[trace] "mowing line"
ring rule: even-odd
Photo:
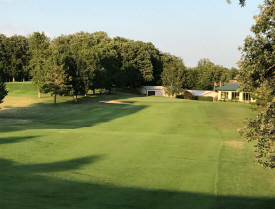
[[[214,191],[217,196],[218,194],[217,184],[218,180],[218,174],[219,166],[220,158],[221,150],[223,146],[223,144],[222,142],[219,150],[219,152],[217,162],[217,167],[215,176],[215,180]],[[201,103],[202,110],[205,116],[209,122],[211,126],[215,129],[216,129],[219,134],[222,139],[223,137],[223,135],[219,129],[214,126],[209,118],[206,113],[204,108],[202,104]]]

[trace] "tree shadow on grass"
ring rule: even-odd
[[[238,209],[248,208],[252,209],[265,208],[274,208],[275,200],[271,198],[257,198],[229,196],[218,196],[206,194],[187,192],[163,190],[125,187],[93,183],[93,176],[86,176],[90,181],[82,182],[73,180],[66,180],[49,176],[39,175],[52,172],[75,171],[85,165],[94,163],[102,159],[102,156],[90,156],[81,158],[58,162],[51,163],[20,165],[10,160],[4,159],[0,159],[1,172],[0,189],[0,204],[1,209],[27,209],[31,208],[40,209],[45,208],[62,209],[66,208],[83,209],[87,208],[114,209],[119,209],[123,208],[128,209],[136,208],[143,209],[179,209],[183,208],[188,209],[201,208],[214,209],[222,208],[231,209]],[[78,171],[74,173],[81,175]]]
[[[19,136],[15,136],[17,137],[4,137],[0,138],[0,145],[2,144],[6,144],[18,142],[24,141],[30,139],[36,138],[37,137],[41,137],[39,136],[21,136],[23,137]]]
[[[30,164],[20,164],[9,159],[0,158],[0,171],[1,175],[0,182],[0,209],[27,209],[31,208],[40,209],[44,209],[48,208],[55,209],[63,209],[67,208],[74,209],[88,209],[92,208],[99,209],[162,209],[211,209],[245,209],[243,208],[255,209],[262,208],[273,209],[275,204],[275,198],[240,197],[234,196],[222,196],[207,194],[177,191],[141,188],[129,187],[124,187],[116,185],[98,184],[94,178],[92,168],[90,168],[89,174],[82,174],[81,168],[87,165],[91,165],[105,159],[106,155],[96,155],[48,163]],[[81,179],[82,175],[85,175],[85,181],[80,181],[73,179],[68,180],[59,178],[58,172],[65,172],[63,171],[71,172],[75,175],[76,179]],[[46,175],[53,172],[58,175]],[[19,141],[14,140],[9,143],[15,143]],[[32,136],[22,139],[34,138]]]
[[[25,107],[15,107],[0,111],[0,132],[9,132],[30,129],[53,129],[57,128],[62,129],[71,129],[85,127],[90,127],[100,123],[106,122],[129,115],[133,114],[147,107],[144,105],[128,105],[108,104],[97,102],[101,100],[108,100],[123,98],[130,98],[132,95],[97,95],[90,97],[84,97],[79,99],[77,104],[72,101],[68,101],[55,105],[51,103],[35,103]]]

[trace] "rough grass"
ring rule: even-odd
[[[0,167],[1,171],[0,186],[0,209],[29,208],[101,208],[151,208],[256,208],[274,208],[275,175],[273,170],[265,169],[253,163],[253,144],[246,143],[243,138],[239,137],[236,129],[242,126],[242,121],[247,117],[256,117],[249,109],[249,105],[238,103],[218,103],[186,101],[171,98],[155,97],[139,97],[132,94],[106,95],[91,95],[81,98],[77,105],[68,97],[58,97],[58,105],[52,105],[53,98],[44,94],[41,99],[36,98],[37,92],[30,84],[12,83],[8,85],[10,93],[1,106],[6,108],[0,110]],[[137,105],[123,105],[99,103],[100,100],[117,100],[137,103]],[[16,85],[21,85],[19,91]],[[242,148],[237,147],[241,144]]]

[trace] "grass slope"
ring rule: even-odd
[[[236,129],[242,126],[242,121],[247,117],[255,117],[246,104],[234,103],[220,103],[185,101],[171,98],[153,97],[140,97],[130,94],[89,96],[81,99],[75,105],[68,97],[59,97],[57,106],[52,104],[52,97],[45,95],[40,99],[36,98],[37,92],[27,84],[7,84],[10,93],[1,106],[0,115],[0,167],[1,171],[0,188],[0,205],[2,209],[29,208],[104,208],[198,208],[274,208],[275,175],[273,170],[267,170],[253,163],[253,144],[245,143],[242,137],[238,137]],[[123,105],[98,103],[98,101],[111,99],[134,102],[138,105]],[[20,85],[20,91],[16,86]]]

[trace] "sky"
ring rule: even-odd
[[[253,34],[250,31],[251,26],[255,23],[253,16],[259,13],[258,5],[264,0],[247,0],[246,6],[242,7],[238,4],[238,0],[232,0],[232,4],[227,4],[225,0],[109,0],[0,0],[0,32],[7,36],[18,35],[27,35],[37,31],[42,32],[52,38],[56,37],[62,34],[70,34],[81,31],[92,33],[98,31],[106,31],[111,38],[118,36],[124,37],[135,41],[152,42],[161,52],[167,52],[182,58],[187,67],[195,67],[200,59],[207,58],[213,63],[224,66],[228,68],[237,67],[236,62],[241,58],[241,53],[238,49],[238,46],[242,46],[246,37]]]

